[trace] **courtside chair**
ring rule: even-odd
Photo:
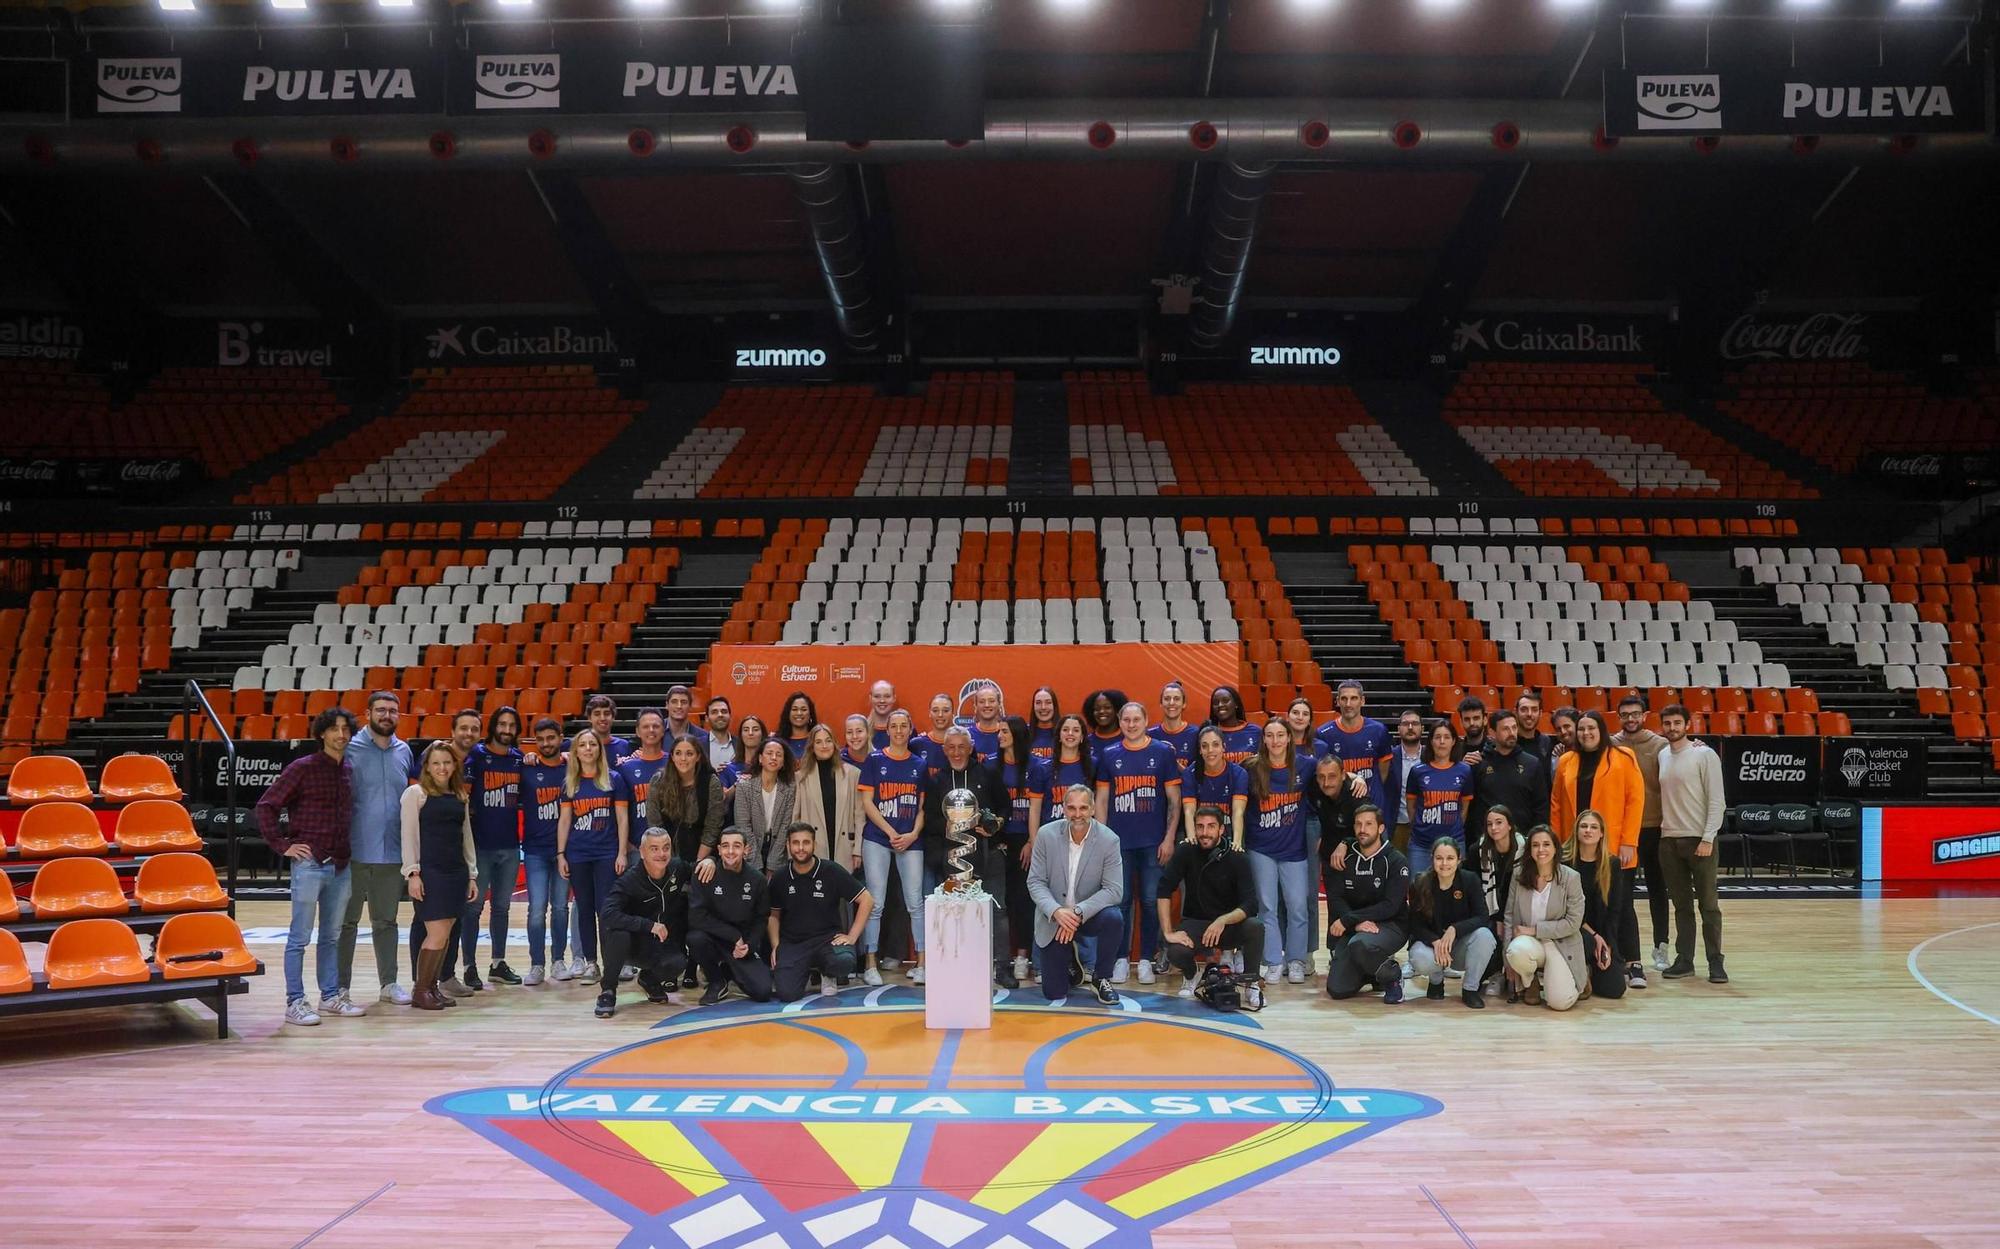
[[[141,955],[137,935],[121,921],[100,918],[78,920],[61,925],[49,939],[45,964],[48,986],[52,991],[110,985],[144,983],[151,979],[151,970]]]
[[[17,832],[17,849],[23,858],[53,858],[70,855],[87,856],[103,855],[108,848],[94,812],[79,803],[65,801],[40,803],[23,813]]]
[[[99,792],[105,802],[122,804],[145,799],[181,799],[183,793],[166,762],[156,756],[132,753],[115,756],[105,764],[100,779]]]

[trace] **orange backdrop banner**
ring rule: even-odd
[[[971,715],[971,691],[983,679],[999,683],[1009,714],[1026,715],[1035,688],[1053,685],[1065,712],[1079,711],[1086,694],[1101,688],[1119,689],[1148,708],[1151,718],[1158,719],[1158,693],[1167,682],[1179,680],[1188,693],[1188,718],[1198,723],[1205,718],[1210,694],[1217,685],[1235,684],[1239,652],[1236,642],[1193,644],[1148,644],[853,647],[833,646],[714,645],[710,653],[712,694],[729,698],[735,715],[756,714],[772,727],[786,697],[803,690],[838,735],[845,715],[868,710],[868,690],[877,679],[891,682],[922,733],[929,725],[925,710],[932,696],[942,691],[958,700],[960,715]]]

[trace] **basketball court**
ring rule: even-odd
[[[439,1016],[386,1007],[310,1030],[282,1028],[282,985],[266,975],[231,1006],[237,1041],[215,1043],[206,1011],[172,1004],[7,1023],[2,1031],[9,1137],[34,1143],[34,1159],[7,1187],[11,1245],[187,1246],[632,1245],[1162,1245],[1981,1246],[1996,1236],[1988,1177],[2000,1130],[2000,898],[1894,896],[1726,901],[1732,983],[1713,987],[1697,977],[1558,1013],[1498,1001],[1476,1016],[1457,1002],[1329,1002],[1318,985],[1277,987],[1262,1014],[1220,1016],[1173,996],[1126,985],[1127,1011],[1045,1007],[1031,988],[1002,1001],[990,1036],[926,1035],[914,991],[853,989],[792,1011],[733,1000],[709,1009],[650,1007],[628,987],[614,1021],[590,1018],[593,990],[576,983],[490,990]],[[786,1088],[861,1093],[787,1113]],[[281,906],[241,907],[246,930],[285,922]],[[1177,1119],[1212,1096],[1233,1099],[1235,1116]],[[1155,1114],[1160,1089],[1192,1097]],[[733,1081],[718,1068],[754,1056]],[[691,1089],[712,1096],[680,1114]],[[268,964],[282,945],[252,943]]]

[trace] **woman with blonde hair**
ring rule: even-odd
[[[630,840],[630,783],[613,768],[604,745],[592,729],[576,733],[570,748],[557,832],[557,866],[574,891],[579,955],[587,965],[579,979],[587,984],[598,981],[599,914],[614,882],[628,867]]]
[[[1608,846],[1605,817],[1593,809],[1578,813],[1565,849],[1565,860],[1578,872],[1585,894],[1585,912],[1581,931],[1588,977],[1585,995],[1615,999],[1623,997],[1629,984],[1614,955],[1615,921],[1609,905],[1615,890],[1615,860]]]
[[[410,1005],[420,1010],[440,1010],[458,1003],[437,988],[452,926],[477,891],[473,876],[476,863],[465,775],[449,742],[434,742],[425,752],[416,778],[400,798],[401,870],[416,908],[411,932],[416,981]]]
[[[1545,1004],[1555,1011],[1568,1011],[1579,1000],[1580,986],[1588,983],[1580,933],[1585,905],[1584,890],[1577,871],[1561,863],[1557,837],[1548,825],[1538,824],[1529,831],[1508,906],[1505,958],[1509,971],[1529,1004]]]
[[[862,871],[860,841],[863,820],[858,788],[861,776],[860,769],[842,756],[841,745],[830,726],[822,723],[812,728],[806,751],[793,778],[794,820],[814,826],[818,854],[856,873]]]

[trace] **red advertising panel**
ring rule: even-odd
[[[1864,870],[1870,858],[1868,842],[1879,817],[1879,875],[1863,874],[1869,879],[1960,881],[2000,880],[2000,807],[1885,807],[1867,812],[1864,822]]]

